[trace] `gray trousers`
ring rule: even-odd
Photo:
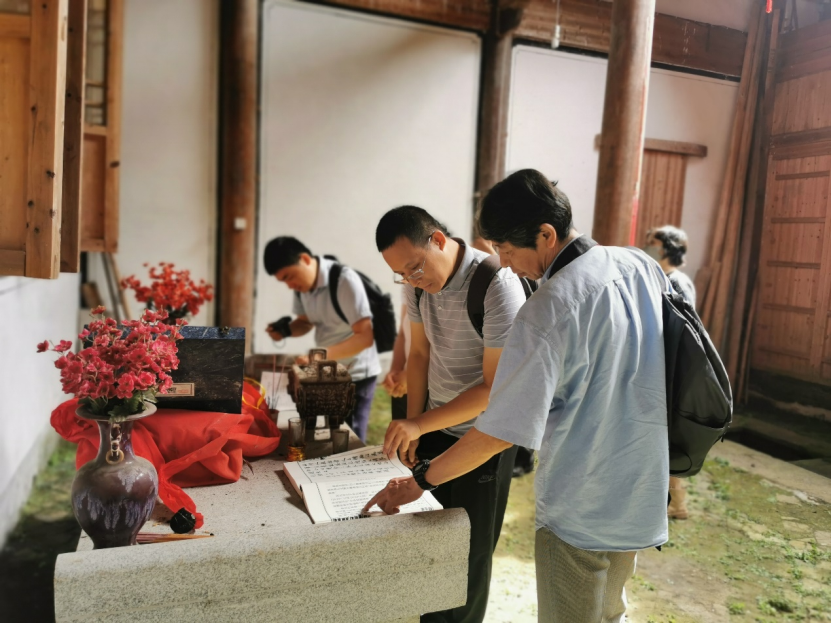
[[[549,530],[543,528],[536,531],[535,548],[538,605],[538,622],[543,623],[623,623],[625,619],[626,601],[624,584],[635,572],[636,552],[607,552],[582,550],[565,543]]]

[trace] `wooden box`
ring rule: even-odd
[[[183,339],[178,342],[179,368],[171,373],[175,384],[167,394],[157,395],[159,408],[168,408],[241,414],[245,349],[245,329],[240,327],[228,328],[187,326],[181,328]]]

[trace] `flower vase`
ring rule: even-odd
[[[155,506],[158,490],[158,475],[152,463],[134,454],[131,438],[134,421],[152,415],[156,410],[156,406],[145,402],[145,410],[117,422],[105,417],[97,417],[82,406],[75,411],[78,416],[96,422],[100,433],[100,443],[97,457],[80,467],[72,484],[71,499],[74,513],[78,522],[94,543],[94,549],[99,549],[137,544],[136,539],[138,532],[150,516]]]

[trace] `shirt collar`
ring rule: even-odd
[[[579,234],[561,249],[556,256],[552,259],[551,263],[547,266],[541,279],[540,280],[540,285],[544,284],[549,280],[548,276],[552,266],[563,251],[567,248],[577,240],[583,236],[583,234]]]
[[[460,291],[465,283],[469,270],[475,259],[475,255],[473,249],[466,244],[464,240],[455,237],[451,238],[460,245],[460,250],[463,254],[458,268],[453,276],[442,290],[453,291]]]

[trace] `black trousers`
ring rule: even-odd
[[[391,402],[392,420],[407,419],[407,394],[401,397],[392,397]]]
[[[469,557],[467,599],[466,605],[449,610],[421,615],[421,621],[425,623],[482,623],[486,611],[492,567],[492,556],[498,541],[506,508],[517,447],[513,446],[490,459],[485,463],[467,474],[437,487],[432,493],[445,508],[464,508],[468,514],[471,527],[471,537]],[[451,447],[458,439],[439,430],[422,436],[417,451],[418,459],[433,459]]]

